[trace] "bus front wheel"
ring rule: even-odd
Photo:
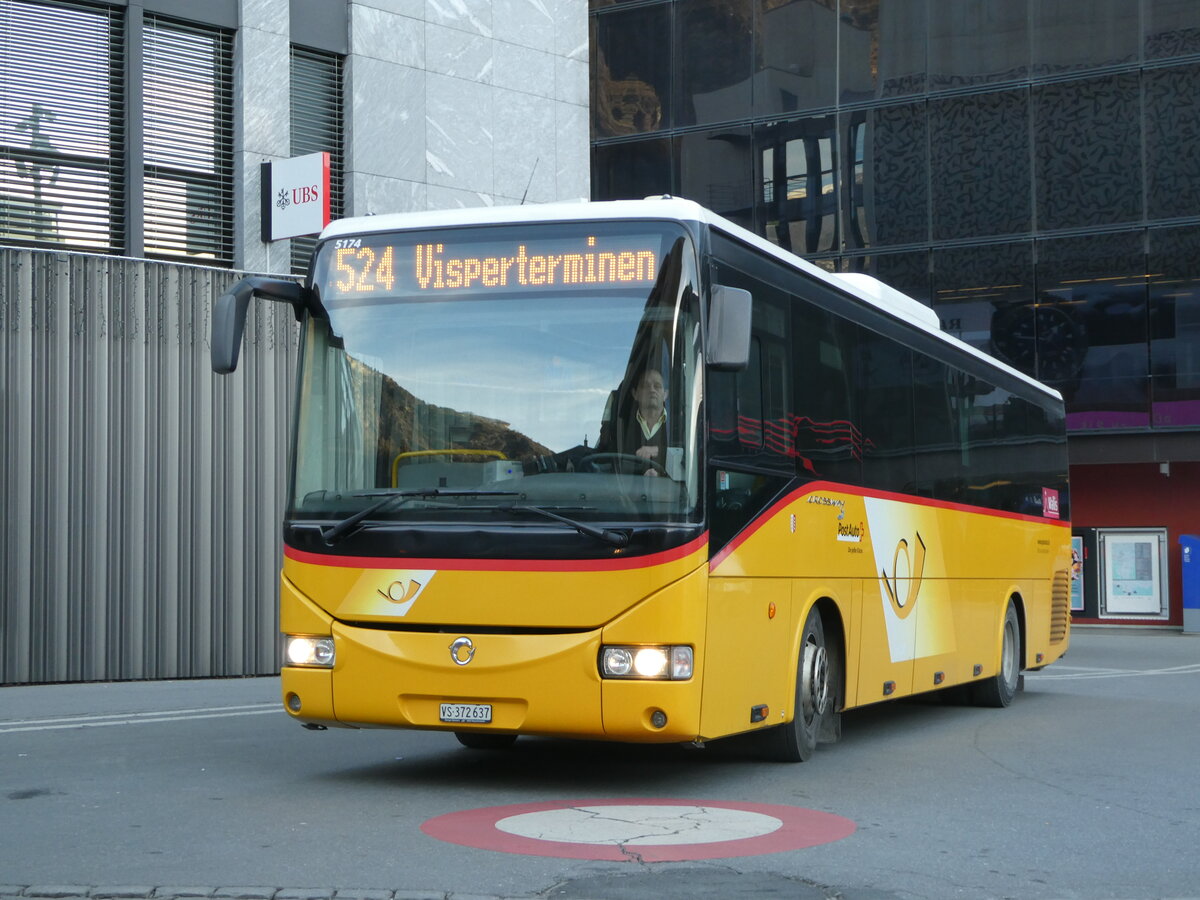
[[[989,707],[1000,708],[1009,706],[1021,685],[1021,643],[1020,626],[1014,602],[1010,599],[1007,606],[1004,620],[1000,666],[998,673],[994,676],[973,686],[972,699],[975,705]]]
[[[776,727],[763,735],[768,741],[768,751],[771,757],[780,761],[799,762],[808,760],[815,750],[818,740],[825,736],[827,740],[834,730],[831,726],[836,718],[836,695],[840,677],[840,659],[838,650],[827,643],[822,617],[815,606],[809,613],[803,630],[796,678],[794,712],[792,721]]]

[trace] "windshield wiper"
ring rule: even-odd
[[[522,504],[498,504],[495,508],[500,511],[507,512],[523,512],[532,513],[568,525],[580,533],[619,548],[627,546],[631,537],[626,533],[600,528],[563,516],[544,507]]]
[[[480,496],[515,496],[518,492],[512,491],[474,490],[450,490],[439,488],[422,488],[409,490],[385,492],[380,499],[335,524],[321,535],[326,545],[333,545],[365,519],[398,501],[419,497]],[[376,496],[379,492],[357,492],[351,496],[362,497]]]

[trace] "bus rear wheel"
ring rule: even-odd
[[[1019,689],[1021,682],[1021,663],[1022,653],[1019,621],[1014,602],[1010,599],[1007,606],[1004,620],[1000,666],[998,674],[984,681],[973,685],[972,700],[978,706],[1001,708],[1009,706]]]
[[[822,617],[815,606],[809,613],[803,630],[796,679],[793,721],[775,727],[763,735],[767,742],[767,750],[772,759],[788,762],[803,762],[811,757],[820,738],[830,739],[835,731],[837,689],[840,682],[840,659],[838,650],[827,643]]]
[[[512,746],[517,739],[517,734],[505,734],[474,732],[455,732],[455,736],[462,745],[470,749],[494,751],[506,749]]]

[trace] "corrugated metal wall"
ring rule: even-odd
[[[287,304],[253,302],[238,373],[216,377],[208,363],[211,302],[239,276],[227,270],[45,251],[0,248],[0,684],[263,674],[278,671],[276,606],[287,437],[296,363],[296,322]]]

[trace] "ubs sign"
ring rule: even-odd
[[[280,161],[262,163],[262,240],[266,242],[319,233],[330,221],[329,187],[330,181],[330,154],[325,151]]]

